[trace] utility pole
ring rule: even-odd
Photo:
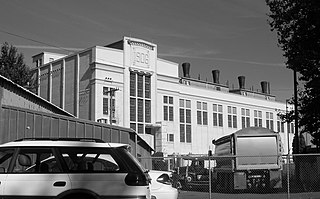
[[[297,91],[298,93],[297,88],[297,83],[298,85],[297,78],[297,73],[296,69],[292,70],[294,71],[294,105],[295,121],[295,135],[297,139],[296,138],[296,143],[295,143],[298,148],[299,148],[299,138],[300,136],[299,137],[298,126],[298,117],[299,119],[298,112],[298,106]],[[298,153],[300,153],[299,150]]]

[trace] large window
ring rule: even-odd
[[[138,133],[143,134],[145,133],[145,124],[150,123],[151,123],[151,75],[147,73],[140,72],[134,71],[130,71],[130,128],[131,128],[137,131]]]
[[[262,127],[262,111],[254,110],[254,126],[257,127]]]
[[[249,109],[241,108],[241,114],[242,128],[250,127],[250,111]]]
[[[184,142],[191,143],[191,102],[190,100],[180,99],[179,101],[180,123],[180,142]]]
[[[111,118],[115,118],[115,102],[116,104],[115,98],[115,94],[116,90],[115,88],[103,87],[103,113],[104,115],[108,115],[111,114]]]
[[[197,124],[200,125],[208,125],[208,117],[207,108],[207,104],[208,103],[204,102],[197,101]]]
[[[237,108],[235,107],[229,106],[227,107],[228,109],[228,127],[231,128],[237,128]]]
[[[273,121],[274,117],[273,119],[273,113],[271,112],[266,112],[266,128],[273,130],[274,130],[274,119]]]
[[[169,96],[163,96],[163,113],[164,121],[174,121],[174,108],[173,97]]]
[[[217,104],[213,104],[213,126],[217,126],[222,127],[223,125],[223,112],[222,105]]]

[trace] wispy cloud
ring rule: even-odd
[[[61,50],[61,48],[66,50],[73,51],[79,51],[84,49],[82,48],[77,48],[65,47],[57,48],[59,47],[46,46],[42,46],[26,45],[15,45],[15,47],[25,49],[40,49],[55,50]]]
[[[275,63],[261,62],[246,60],[232,59],[228,58],[214,57],[209,57],[210,54],[207,52],[205,52],[201,54],[195,54],[189,53],[192,51],[180,50],[176,50],[176,52],[175,54],[172,50],[170,53],[159,53],[158,55],[162,57],[167,57],[186,58],[198,59],[207,60],[211,60],[228,62],[237,63],[241,63],[253,65],[264,66],[272,66],[277,67],[281,66],[282,67],[286,65],[283,63]],[[214,55],[213,50],[211,54],[212,55]]]

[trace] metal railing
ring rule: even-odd
[[[277,198],[295,199],[302,198],[320,198],[320,154],[313,154],[285,155],[277,157],[279,169],[272,167],[268,168],[263,166],[257,167],[250,165],[245,169],[237,170],[236,165],[240,158],[254,159],[265,163],[265,156],[231,156],[219,157],[219,161],[215,156],[208,157],[207,154],[191,157],[195,160],[204,160],[208,163],[194,164],[191,167],[192,161],[189,157],[186,161],[185,156],[157,157],[152,158],[152,168],[147,169],[171,171],[172,173],[173,186],[179,189],[179,198],[214,198],[241,198],[245,199],[250,198],[268,198],[272,199]],[[220,160],[230,161],[230,168],[227,167],[228,163],[224,164]],[[245,176],[243,181],[241,175]],[[237,188],[236,183],[240,183]]]

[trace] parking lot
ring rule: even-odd
[[[312,192],[294,193],[290,193],[290,196],[286,193],[275,193],[261,194],[241,193],[230,194],[226,193],[211,193],[211,197],[208,192],[185,191],[180,191],[178,199],[196,199],[194,198],[201,199],[289,199],[287,198],[294,199],[320,199],[320,192]]]

